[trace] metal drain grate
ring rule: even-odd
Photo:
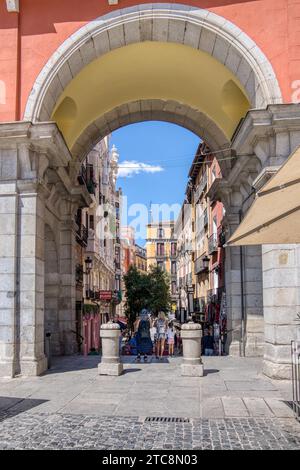
[[[167,423],[171,422],[178,423],[189,423],[190,421],[190,419],[189,418],[169,417],[146,417],[145,420],[145,422],[162,422]]]

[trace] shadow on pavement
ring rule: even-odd
[[[135,368],[130,368],[132,369],[127,369],[123,370],[122,376],[123,375],[133,372],[138,372],[142,370],[143,369]]]
[[[6,397],[0,396],[0,422],[5,420],[5,419],[13,417],[19,414],[27,411],[48,401],[44,399],[28,399],[17,397]]]
[[[204,369],[204,376],[206,376],[210,374],[217,373],[218,373],[221,371],[217,369]]]
[[[93,369],[97,368],[101,360],[101,356],[97,355],[93,356],[77,356],[73,355],[75,356],[70,356],[52,357],[51,362],[51,367],[41,375],[46,375],[53,374],[75,371]]]

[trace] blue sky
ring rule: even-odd
[[[114,132],[111,138],[111,147],[114,143],[120,156],[119,161],[121,169],[119,174],[124,176],[117,179],[117,186],[122,188],[124,194],[128,199],[128,208],[134,204],[145,204],[148,209],[150,204],[182,204],[187,181],[188,172],[199,143],[199,138],[189,131],[176,125],[163,122],[153,121],[135,124],[124,127]],[[137,243],[144,244],[146,220],[138,237]],[[135,216],[128,216],[129,224],[134,222]],[[125,216],[123,212],[123,222],[126,222]]]

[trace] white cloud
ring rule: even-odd
[[[152,165],[140,162],[134,161],[124,161],[118,164],[118,177],[131,177],[138,174],[143,173],[155,173],[160,172],[164,170],[161,166],[157,165]]]

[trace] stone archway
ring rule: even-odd
[[[221,63],[232,72],[246,89],[252,108],[263,108],[270,104],[282,103],[282,98],[277,79],[271,64],[255,43],[242,31],[235,25],[226,19],[206,10],[183,5],[170,6],[169,4],[147,4],[118,10],[97,19],[80,29],[64,42],[49,60],[37,78],[27,102],[23,120],[33,121],[46,120],[51,117],[56,101],[66,87],[81,70],[96,59],[114,50],[133,44],[150,41],[155,42],[166,42],[180,44],[204,52]]]
[[[250,174],[253,183],[261,169],[280,162],[289,155],[291,149],[300,139],[299,109],[289,105],[279,105],[282,101],[279,86],[271,64],[253,41],[232,23],[208,11],[179,5],[173,8],[169,5],[151,4],[117,11],[93,21],[79,30],[63,43],[47,63],[37,78],[27,103],[23,122],[1,125],[1,159],[9,162],[1,173],[1,194],[5,204],[10,204],[10,215],[14,229],[11,246],[18,246],[18,253],[11,249],[10,263],[24,264],[36,283],[39,276],[44,276],[43,230],[39,234],[35,224],[44,222],[45,207],[57,210],[63,227],[64,258],[60,253],[60,264],[66,266],[65,283],[67,319],[72,318],[73,295],[74,289],[71,279],[74,273],[73,253],[74,235],[72,217],[75,205],[88,203],[88,196],[76,184],[78,164],[101,137],[128,123],[152,119],[166,120],[186,127],[205,139],[213,151],[233,150],[237,158],[223,165],[226,187],[215,188],[217,194],[229,195],[228,214],[231,228],[238,222],[238,206],[234,204],[234,192],[242,187],[243,173]],[[9,336],[1,352],[0,375],[15,375],[15,361],[20,362],[22,373],[32,375],[41,373],[46,367],[42,349],[43,342],[39,319],[43,312],[45,298],[37,294],[33,283],[22,297],[25,301],[22,307],[12,299],[9,304],[10,313]],[[173,57],[189,58],[186,71],[191,81],[178,80],[179,84],[160,81],[166,86],[162,89],[157,88],[157,81],[146,80],[140,67],[139,83],[143,84],[142,91],[133,86],[133,81],[128,81],[131,93],[125,88],[116,101],[113,97],[121,82],[110,80],[116,75],[106,74],[108,104],[102,106],[102,94],[96,101],[95,86],[82,88],[83,80],[89,67],[95,67],[96,79],[107,69],[98,68],[102,60],[111,60],[114,70],[132,50],[139,51],[139,57],[144,61],[149,57],[143,53],[150,50],[156,60],[155,50],[162,53],[156,62],[158,72],[162,64],[161,57],[165,57],[168,70]],[[15,320],[18,316],[24,317],[25,313],[30,315],[30,328],[24,328],[24,336],[31,336],[20,354],[15,347],[16,339],[14,328]],[[31,216],[34,226],[30,233],[32,243],[31,247],[18,237],[20,225],[30,226],[26,211],[19,203],[32,197]],[[10,278],[10,292],[20,295],[19,281],[24,275],[19,267]],[[274,370],[282,370],[276,346],[272,344],[268,358],[269,363],[275,363]],[[209,69],[207,84],[200,93],[197,83],[201,76],[201,64]],[[232,269],[231,278],[233,288],[237,288],[236,273]],[[11,237],[10,227],[2,236],[4,242]],[[164,77],[171,80],[170,71],[166,70]],[[95,101],[89,112],[85,106]],[[173,74],[181,69],[178,61]],[[240,305],[232,304],[231,308],[238,309]],[[211,87],[218,82],[215,92]]]

